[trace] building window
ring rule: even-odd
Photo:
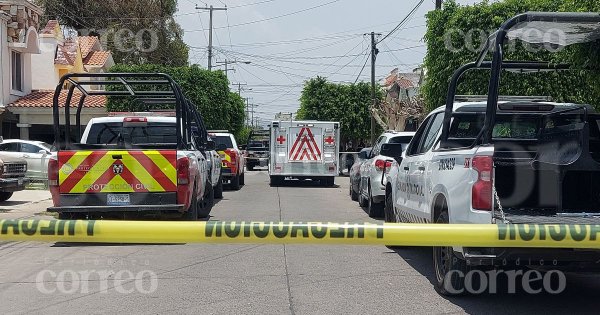
[[[12,89],[18,91],[23,91],[23,64],[22,57],[21,53],[13,51],[11,55],[11,62],[12,66],[11,68],[12,74],[11,72],[12,80]]]

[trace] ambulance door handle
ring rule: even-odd
[[[407,171],[409,170],[409,167],[407,166],[406,165],[403,169]]]
[[[425,171],[425,167],[423,166],[419,166],[418,169],[420,171]]]

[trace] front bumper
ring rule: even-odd
[[[11,192],[24,190],[25,188],[29,183],[29,179],[23,177],[21,178],[0,178],[0,191],[7,192]]]
[[[463,257],[470,266],[530,266],[545,267],[557,269],[577,268],[594,269],[600,269],[600,250],[588,249],[580,249],[548,248],[463,248]]]

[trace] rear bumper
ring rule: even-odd
[[[171,211],[175,211],[182,212],[184,208],[184,205],[178,204],[171,204],[169,205],[141,205],[119,206],[74,206],[54,207],[50,207],[46,210],[49,212],[53,212],[86,213],[96,213],[100,212],[104,213],[109,212],[144,212]]]
[[[600,250],[586,249],[578,250],[580,249],[520,248],[464,248],[463,256],[469,265],[476,266],[503,266],[507,265],[548,267],[557,269],[564,268],[573,268],[600,269]]]
[[[107,201],[108,193],[67,194],[60,194],[58,201],[54,206],[48,208],[48,212],[113,212],[136,211],[184,211],[184,205],[177,203],[177,192],[162,192],[160,193],[129,193],[130,203],[126,205],[109,205]]]
[[[29,179],[25,178],[10,178],[6,179],[0,178],[0,191],[7,192],[11,192],[24,190],[25,188],[29,183]]]

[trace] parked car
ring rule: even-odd
[[[393,157],[382,154],[382,145],[389,143],[398,143],[406,147],[414,135],[414,132],[408,132],[386,131],[378,138],[366,161],[360,166],[360,176],[358,201],[361,206],[366,208],[370,217],[379,217],[383,216],[385,196],[385,186],[382,182],[383,171],[385,167],[389,168]]]
[[[362,164],[369,156],[372,149],[370,146],[369,148],[365,148],[361,150],[358,154],[358,158],[356,159],[351,167],[349,174],[350,186],[349,184],[350,189],[349,193],[353,201],[358,201],[359,188],[360,184],[360,168]]]
[[[53,149],[51,145],[41,141],[35,141],[15,139],[5,139],[0,144],[0,151],[5,156],[17,159],[24,159],[27,163],[27,171],[26,178],[47,179],[48,162],[53,153]]]
[[[12,196],[14,191],[24,190],[29,181],[25,176],[27,169],[27,163],[25,160],[8,156],[4,153],[0,151],[0,202],[6,201]]]
[[[224,130],[216,130],[212,131],[208,131],[210,139],[215,142],[217,151],[219,153],[222,160],[222,180],[229,182],[231,189],[235,190],[239,190],[241,185],[244,185],[244,173],[245,159],[242,150],[239,149],[234,135]]]

